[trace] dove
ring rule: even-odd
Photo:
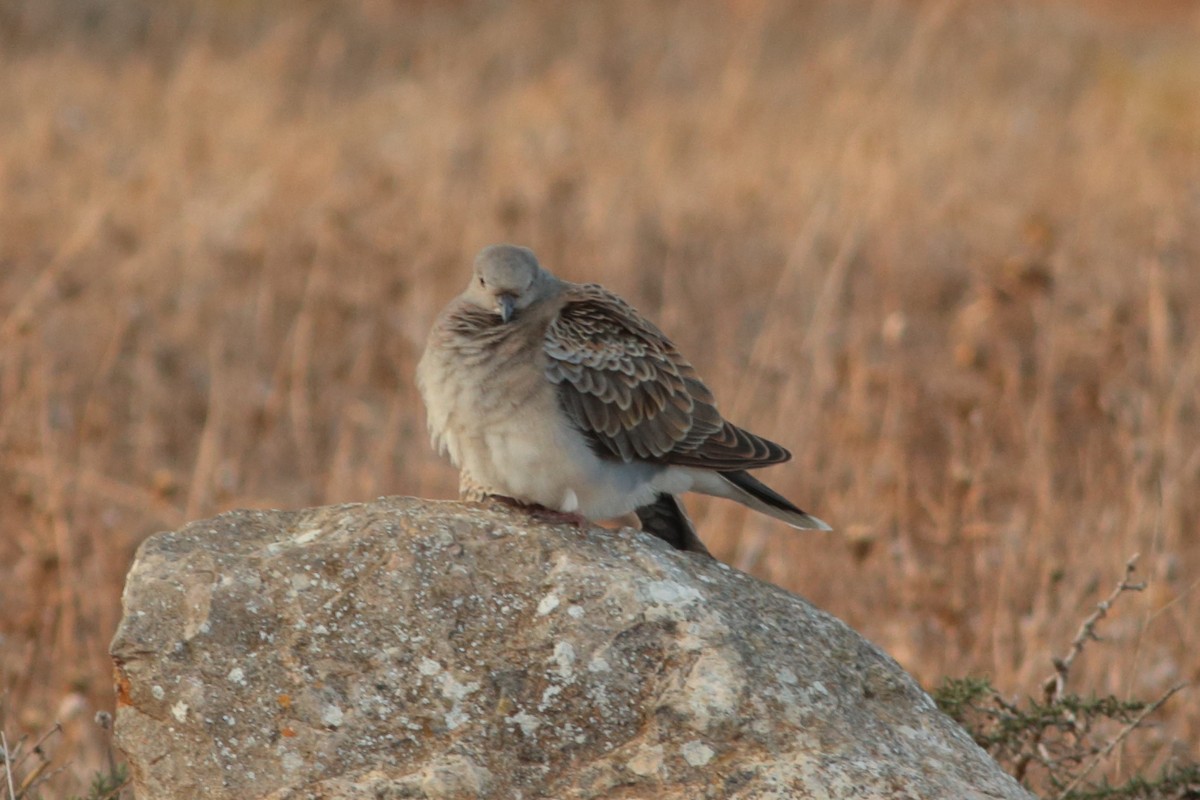
[[[436,318],[417,370],[417,383],[424,402],[433,446],[460,470],[460,497],[477,501],[492,496],[570,516],[596,521],[635,513],[643,529],[681,550],[708,554],[678,496],[688,491],[730,499],[800,529],[831,530],[827,524],[802,510],[750,474],[749,470],[789,461],[789,450],[724,420],[709,389],[670,339],[617,295],[599,285],[563,281],[542,267],[531,250],[508,243],[485,247],[476,257],[468,286]]]

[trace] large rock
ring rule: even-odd
[[[125,615],[112,646],[118,681],[117,741],[129,759],[139,799],[210,798],[761,798],[1027,798],[1027,794],[976,746],[892,660],[840,622],[799,598],[706,558],[679,553],[640,533],[543,524],[511,509],[391,498],[372,503],[287,512],[235,512],[152,537],[141,547],[124,592]]]

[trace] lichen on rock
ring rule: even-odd
[[[389,497],[378,502],[289,512],[239,511],[149,538],[140,549],[123,595],[125,615],[112,646],[118,680],[117,742],[130,761],[139,798],[538,798],[800,798],[804,797],[1027,798],[1027,794],[974,744],[892,660],[840,622],[797,597],[706,558],[680,553],[641,533],[546,524],[510,508]]]

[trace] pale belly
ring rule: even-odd
[[[550,392],[507,415],[494,415],[459,444],[463,458],[462,467],[476,482],[493,493],[594,519],[613,517],[625,514],[652,500],[665,476],[665,470],[644,464],[627,464],[597,457],[586,444],[581,434],[571,429],[555,408],[548,407],[545,398],[554,399]]]
[[[597,520],[623,515],[651,501],[658,491],[680,493],[691,488],[691,480],[678,472],[642,463],[628,464],[595,456],[580,432],[572,429],[557,407],[556,390],[532,369],[523,382],[511,374],[504,376],[509,383],[503,393],[479,390],[493,384],[494,376],[472,374],[474,370],[453,367],[441,369],[437,362],[422,364],[420,384],[429,410],[429,425],[436,446],[448,455],[463,474],[463,483],[487,494],[496,494]]]

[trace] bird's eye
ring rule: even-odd
[[[486,283],[483,277],[482,276],[478,278],[479,282],[480,287],[486,287]]]

